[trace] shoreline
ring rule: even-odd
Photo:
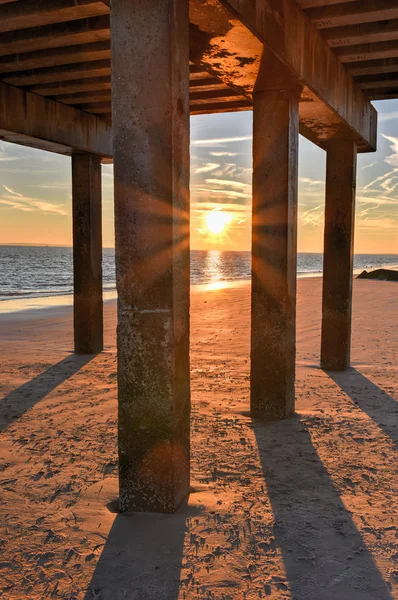
[[[6,300],[0,300],[0,321],[3,321],[9,315],[16,315],[21,313],[25,313],[28,319],[31,312],[37,313],[37,311],[63,309],[73,307],[73,293],[56,296],[48,296],[17,298]],[[216,280],[211,282],[197,283],[191,283],[191,290],[196,289],[200,291],[214,291],[227,288],[236,287],[246,284],[250,284],[251,280],[249,277],[244,279],[228,280]],[[297,279],[317,279],[322,278],[323,272],[310,273],[297,273]],[[103,296],[104,303],[117,299],[117,293],[116,289],[108,290],[104,289]],[[393,270],[398,270],[398,264],[384,267],[377,267]],[[354,269],[353,274],[355,276],[361,273],[365,269]]]

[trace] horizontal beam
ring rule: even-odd
[[[24,71],[3,76],[2,80],[6,83],[20,87],[30,86],[42,83],[60,82],[78,79],[83,79],[93,77],[97,77],[110,76],[111,70],[111,63],[109,58],[104,60],[87,62],[88,63],[79,63],[71,65],[65,65],[58,67],[52,67],[40,69],[35,69],[28,71]]]
[[[355,2],[339,4],[332,4],[329,6],[321,6],[309,9],[306,13],[316,27],[321,29],[333,27],[350,25],[369,22],[389,20],[398,18],[398,6],[396,0],[362,0],[359,2]]]
[[[26,28],[37,27],[64,22],[87,18],[104,14],[109,14],[109,8],[100,0],[20,0],[19,2],[9,3],[0,7],[0,32],[5,32],[14,31]]]
[[[73,94],[69,94],[61,95],[57,97],[57,101],[69,105],[81,105],[91,103],[111,100],[111,90],[104,90],[106,91],[92,92],[82,92]]]
[[[218,103],[208,104],[193,106],[190,110],[190,115],[211,114],[217,113],[234,112],[239,112],[245,110],[252,110],[252,104],[247,101],[240,101],[225,103]]]
[[[53,25],[49,25],[37,28],[24,29],[13,32],[3,33],[0,39],[0,56],[4,56],[12,54],[23,53],[39,50],[57,48],[68,46],[108,40],[110,39],[110,27],[108,14],[97,17]]]
[[[109,76],[105,77],[96,77],[79,80],[75,80],[62,82],[56,82],[31,86],[30,91],[43,96],[55,97],[60,95],[73,93],[76,92],[95,91],[111,89],[111,81]]]
[[[110,49],[110,40],[59,48],[53,48],[49,53],[48,49],[0,57],[0,73],[10,73],[23,71],[31,69],[45,68],[98,60],[110,59],[111,54]]]
[[[363,81],[357,83],[363,90],[381,89],[390,88],[398,88],[398,79],[393,79],[389,80],[381,80]]]
[[[0,82],[0,138],[15,143],[66,154],[72,154],[76,152],[86,152],[108,158],[112,157],[112,137],[110,125],[105,121],[90,114]]]
[[[300,110],[300,126],[311,134],[311,139],[322,146],[337,133],[352,137],[358,144],[359,151],[371,151],[376,148],[377,136],[377,113],[327,44],[320,33],[310,22],[295,0],[278,0],[273,2],[260,0],[225,0],[217,4],[213,0],[190,0],[190,18],[198,38],[197,49],[193,48],[191,60],[204,67],[232,87],[250,95],[255,87],[262,56],[270,53],[291,72],[292,79],[308,88],[307,97],[311,110]],[[265,58],[263,72],[267,72],[267,58]],[[215,21],[217,24],[217,32],[213,34]],[[259,49],[253,38],[262,44]],[[318,118],[312,118],[311,113],[316,114]]]
[[[323,30],[322,35],[327,42],[332,48],[344,46],[354,45],[362,43],[371,43],[380,42],[398,39],[398,19],[384,22],[368,23],[343,27],[339,27]]]
[[[343,4],[349,2],[357,2],[357,0],[297,0],[302,9],[307,9],[315,7],[327,6],[337,4]]]
[[[393,91],[389,93],[385,91],[378,92],[377,90],[372,90],[367,96],[371,101],[381,100],[396,99],[398,95],[397,90]]]
[[[335,53],[343,63],[357,62],[367,60],[373,60],[398,57],[398,40],[374,43],[370,44],[361,44],[353,46],[343,47],[335,49]]]
[[[398,71],[398,59],[383,59],[381,60],[372,60],[355,63],[351,63],[346,65],[347,70],[348,69],[352,76],[358,76],[375,74],[392,73]]]

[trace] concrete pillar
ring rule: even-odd
[[[252,221],[252,292],[251,325],[251,378],[250,391],[251,415],[257,417],[282,419],[294,412],[295,400],[296,300],[297,224],[298,148],[298,90],[277,91],[255,92],[253,115],[253,192]]]
[[[119,459],[120,505],[122,511],[173,512],[189,491],[190,372],[189,365],[189,27],[188,0],[112,0],[111,7],[115,206],[117,287],[119,300],[118,311]]]
[[[103,351],[103,312],[102,279],[101,182],[101,157],[88,154],[74,154],[72,158],[72,193],[73,215],[73,261],[74,283],[74,330],[75,352],[81,354],[93,354]]]
[[[327,156],[325,220],[323,286],[322,338],[321,343],[321,365],[323,369],[338,370],[346,370],[350,364],[351,322],[352,300],[353,256],[355,210],[356,162],[357,150],[355,142],[351,140],[336,140],[328,142]]]

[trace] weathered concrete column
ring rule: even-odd
[[[112,0],[111,7],[115,204],[117,286],[119,300],[118,313],[119,455],[120,503],[122,511],[173,512],[189,491],[190,374],[189,365],[189,31],[188,0]]]
[[[101,205],[101,157],[88,154],[74,154],[72,158],[72,193],[73,215],[73,261],[74,283],[74,337],[76,353],[85,354],[93,354],[103,351],[103,308],[102,285],[102,236]]]
[[[298,157],[298,90],[278,91],[255,92],[253,116],[253,192],[252,221],[252,292],[251,325],[251,385],[250,396],[252,417],[284,418],[294,411],[295,396],[296,301],[297,213]]]
[[[324,254],[323,279],[323,305],[322,320],[321,365],[323,369],[338,370],[345,370],[350,364],[353,261],[353,250],[355,211],[356,165],[357,150],[355,142],[351,140],[336,140],[328,142],[327,154]]]

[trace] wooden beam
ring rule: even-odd
[[[315,7],[328,6],[335,4],[341,4],[349,2],[357,2],[357,0],[297,0],[298,4],[300,5],[302,9],[307,9]]]
[[[82,105],[95,102],[107,101],[111,100],[111,90],[107,91],[91,92],[82,92],[73,94],[69,94],[61,95],[57,97],[57,101],[69,105]]]
[[[20,87],[26,86],[30,86],[42,83],[60,82],[78,79],[86,79],[92,77],[97,77],[110,76],[111,70],[111,64],[109,59],[89,62],[87,63],[80,63],[72,65],[66,65],[54,68],[53,67],[40,69],[35,69],[28,71],[16,73],[3,77],[3,82]]]
[[[217,90],[213,90],[201,91],[203,90],[196,91],[196,89],[190,89],[190,100],[192,101],[213,100],[222,98],[222,99],[230,97],[231,98],[235,98],[244,99],[244,97],[238,97],[235,91],[228,88]]]
[[[63,22],[92,17],[105,14],[109,14],[109,8],[100,0],[22,0],[0,7],[0,33],[9,32],[27,28],[38,27]]]
[[[225,0],[219,5],[210,0],[190,0],[191,10],[191,24],[196,25],[197,47],[193,49],[191,60],[204,65],[207,70],[235,89],[240,88],[242,93],[251,94],[255,86],[261,58],[265,51],[272,54],[279,62],[290,70],[294,78],[309,88],[313,94],[311,102],[320,120],[309,117],[305,122],[300,120],[302,126],[313,133],[313,137],[323,143],[330,137],[336,134],[336,124],[343,135],[354,136],[360,151],[370,151],[376,148],[377,113],[347,72],[342,64],[325,42],[321,34],[311,23],[295,0],[240,0]],[[253,36],[262,44],[259,52]],[[215,19],[218,24],[217,34],[213,34]],[[250,65],[246,70],[241,67],[245,64]],[[266,73],[266,58],[263,71]],[[220,55],[224,58],[221,62]]]
[[[345,27],[339,27],[323,30],[322,35],[331,48],[354,45],[362,43],[369,43],[382,42],[398,39],[398,19],[389,21],[372,23],[367,23],[359,25],[353,25]]]
[[[398,79],[391,79],[383,80],[377,79],[379,80],[361,81],[357,84],[364,90],[373,90],[378,89],[380,90],[388,88],[398,88]]]
[[[322,29],[333,27],[344,26],[362,23],[389,20],[398,18],[398,6],[396,0],[362,0],[359,2],[354,2],[335,4],[328,6],[321,6],[314,8],[310,8],[306,13],[317,28]]]
[[[52,83],[35,85],[30,88],[31,91],[42,96],[48,96],[50,97],[77,92],[98,91],[103,90],[111,90],[111,82],[110,77],[95,77],[80,80],[76,80],[64,82],[56,82]]]
[[[80,105],[80,109],[94,114],[109,114],[111,111],[111,97],[108,100],[89,103]]]
[[[105,121],[90,114],[51,100],[39,96],[0,82],[0,138],[15,143],[71,155],[75,152],[86,152],[108,158],[112,157],[112,137],[110,125]]]
[[[102,16],[65,23],[57,24],[5,33],[0,37],[0,56],[4,56],[12,54],[23,53],[39,50],[62,47],[101,41],[110,40],[109,15],[102,15]]]
[[[370,60],[356,63],[352,63],[346,64],[346,67],[353,77],[358,76],[376,74],[389,73],[398,72],[398,59],[385,59],[381,60]]]
[[[370,44],[361,44],[353,46],[337,48],[335,49],[335,53],[343,63],[348,63],[369,60],[373,60],[398,57],[398,40],[396,41],[381,42]]]
[[[383,92],[379,92],[376,90],[372,90],[371,93],[367,94],[368,99],[372,101],[383,100],[392,99],[396,99],[398,96],[398,90],[393,91],[390,93]]]
[[[37,51],[0,57],[0,73],[17,72],[33,69],[45,68],[107,59],[110,59],[110,41],[96,42],[60,48],[53,48],[50,53],[47,49]]]
[[[190,108],[191,115],[200,114],[209,114],[227,112],[232,112],[244,110],[252,110],[252,103],[247,100],[240,100],[238,101],[224,103],[222,102],[217,103],[194,105]]]

